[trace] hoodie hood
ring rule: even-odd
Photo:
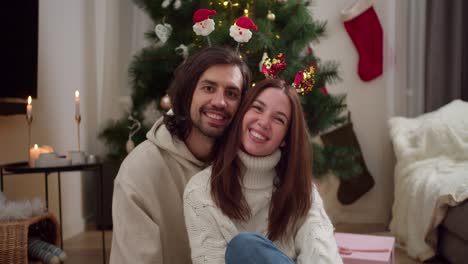
[[[163,122],[164,117],[160,117],[155,123],[151,129],[147,132],[146,136],[149,141],[154,144],[161,149],[166,151],[177,158],[181,162],[187,162],[191,163],[196,166],[202,168],[206,166],[206,163],[197,159],[187,147],[185,143],[177,138],[172,136],[168,130]]]

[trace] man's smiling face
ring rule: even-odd
[[[190,133],[198,133],[206,137],[215,138],[221,136],[226,128],[230,123],[239,106],[242,93],[242,83],[243,79],[242,74],[238,66],[230,65],[215,65],[210,67],[202,74],[197,83],[194,91],[190,108],[190,113],[193,126]]]

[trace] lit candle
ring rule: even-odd
[[[80,101],[79,92],[77,89],[75,92],[75,115],[76,117],[80,116]]]
[[[30,95],[27,100],[28,104],[27,102],[27,109],[26,107],[27,113],[27,117],[28,119],[32,117],[32,99]]]
[[[35,166],[35,162],[39,157],[40,154],[54,153],[54,149],[52,147],[45,145],[39,148],[37,144],[34,144],[34,147],[30,148],[29,151],[29,163],[30,167],[34,167]]]
[[[40,153],[40,150],[37,144],[36,145],[35,143],[33,148],[30,148],[29,155],[29,163],[30,167],[34,167],[35,160],[39,157]]]

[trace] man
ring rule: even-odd
[[[173,102],[172,115],[166,115],[155,123],[153,127],[147,134],[147,139],[133,150],[123,162],[114,183],[113,208],[113,236],[110,263],[151,263],[180,264],[191,263],[189,244],[184,221],[182,196],[186,184],[192,176],[207,166],[216,140],[224,133],[236,112],[243,94],[250,84],[250,73],[246,64],[237,53],[227,48],[213,47],[205,49],[194,55],[177,68],[169,93]]]

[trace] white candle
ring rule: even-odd
[[[45,145],[40,147],[39,148],[37,144],[34,144],[34,147],[30,148],[29,151],[29,163],[30,167],[34,167],[35,166],[35,162],[39,157],[40,154],[54,153],[54,149],[52,147]]]
[[[76,117],[80,116],[80,101],[79,92],[77,89],[75,92],[75,115]]]
[[[30,167],[34,167],[35,160],[39,157],[40,153],[40,150],[37,144],[34,144],[34,147],[29,149],[29,163]]]
[[[27,118],[29,119],[32,115],[32,99],[30,95],[27,100],[28,104],[27,105]]]

